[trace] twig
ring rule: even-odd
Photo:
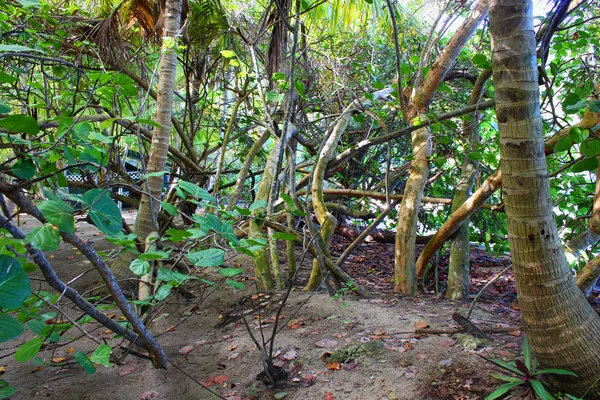
[[[497,275],[485,285],[484,286],[479,292],[473,300],[465,318],[468,320],[469,319],[472,312],[476,303],[483,293],[489,286],[495,282],[505,273],[512,267],[512,264],[508,266]]]

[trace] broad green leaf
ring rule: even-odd
[[[493,377],[493,378],[507,382],[515,382],[524,383],[524,379],[522,378],[513,377],[509,376],[492,373],[492,374],[489,375]]]
[[[171,284],[166,284],[159,287],[159,288],[154,294],[153,298],[157,301],[161,301],[168,297],[170,294],[173,287],[173,285]]]
[[[145,174],[141,176],[140,180],[144,180],[150,177],[160,177],[164,176],[167,172],[168,171],[159,171],[157,172]]]
[[[169,203],[163,201],[161,204],[164,211],[169,214],[173,216],[177,216],[178,215],[178,211],[176,207],[173,205]]]
[[[580,147],[580,149],[581,153],[587,157],[596,156],[596,155],[600,155],[600,140],[596,139],[592,140],[590,140],[583,143]]]
[[[175,229],[171,228],[172,229],[168,229],[165,233],[171,241],[176,242],[180,242],[185,240],[193,236],[193,233],[190,232],[186,230]]]
[[[584,135],[583,131],[578,127],[577,126],[573,126],[569,131],[569,137],[571,137],[575,143],[581,143],[587,138]]]
[[[24,330],[23,325],[18,321],[10,316],[6,315],[0,315],[0,343],[8,341],[13,339],[21,335]]]
[[[93,189],[88,191],[83,195],[83,199],[89,208],[89,215],[99,230],[109,236],[116,236],[122,231],[123,223],[120,210],[117,205],[106,191],[102,189]]]
[[[187,253],[185,256],[194,266],[199,267],[216,267],[222,265],[224,262],[224,257],[225,253],[222,249],[210,248],[212,249],[203,250],[196,252],[191,253]]]
[[[223,57],[228,59],[231,58],[235,57],[235,52],[231,50],[223,50],[220,52]]]
[[[218,271],[219,274],[224,277],[233,277],[239,275],[243,273],[243,268],[220,268]]]
[[[554,148],[554,153],[559,153],[567,150],[571,147],[573,143],[573,139],[569,136],[565,136],[565,137],[560,138],[557,142]]]
[[[102,344],[94,351],[90,357],[90,361],[95,364],[99,364],[108,367],[110,366],[110,354],[112,353],[112,349],[109,345]]]
[[[16,176],[20,178],[28,180],[34,177],[36,173],[36,167],[33,161],[29,159],[23,159],[21,158],[15,162],[15,163],[11,168],[11,172]]]
[[[28,329],[32,332],[38,336],[42,337],[44,329],[48,326],[42,320],[36,319],[31,319],[27,324]]]
[[[43,51],[20,45],[2,44],[0,46],[0,52],[36,52],[43,53]]]
[[[180,188],[186,192],[194,197],[210,202],[214,202],[214,197],[204,189],[192,183],[185,181],[181,180],[178,184]]]
[[[4,255],[0,255],[0,309],[8,310],[16,308],[22,305],[24,301],[31,293],[30,284],[30,280],[26,273],[22,270],[20,263],[14,258]]]
[[[293,234],[282,232],[276,232],[271,236],[275,239],[280,240],[284,240],[293,241],[297,239],[297,236]]]
[[[511,389],[519,385],[523,384],[523,382],[515,382],[513,383],[508,383],[501,386],[487,397],[486,396],[486,400],[494,400],[500,397],[506,393]]]
[[[599,164],[598,159],[598,158],[594,156],[595,157],[590,157],[582,160],[576,163],[571,167],[571,171],[575,173],[577,173],[585,171],[595,171]]]
[[[84,368],[85,372],[89,374],[93,374],[96,372],[96,368],[93,364],[89,359],[85,353],[81,352],[76,352],[74,356],[77,363]]]
[[[7,381],[0,379],[0,399],[6,399],[11,397],[15,395],[17,391],[14,387],[9,385]]]
[[[250,205],[249,210],[252,211],[253,211],[266,207],[267,203],[265,200],[262,200],[260,199],[255,201]]]
[[[40,128],[37,122],[33,117],[19,114],[11,115],[4,118],[0,119],[0,127],[1,127],[12,133],[25,133],[31,135],[36,135],[40,132]]]
[[[226,284],[233,288],[237,290],[243,290],[246,288],[244,284],[240,282],[235,281],[230,279],[226,279]]]
[[[74,211],[72,207],[63,201],[50,200],[46,200],[37,205],[38,207],[48,222],[58,226],[59,229],[70,234],[75,234],[75,221],[72,215]]]
[[[191,279],[198,279],[192,276],[183,274],[176,271],[171,270],[164,268],[159,268],[156,279],[158,281],[171,282],[169,283],[181,284]]]
[[[45,225],[41,227],[33,228],[26,236],[26,238],[31,244],[34,248],[44,251],[54,251],[58,249],[60,245],[60,232],[55,226],[48,224]]]
[[[21,362],[27,361],[31,359],[36,356],[41,348],[43,341],[41,338],[34,338],[23,344],[17,351],[14,356],[16,361]]]
[[[138,258],[134,260],[130,264],[129,268],[132,272],[138,276],[143,276],[148,274],[151,270],[149,262]]]
[[[11,109],[11,107],[1,100],[0,101],[0,114],[6,114],[10,113]],[[3,75],[9,76],[1,72],[0,73],[0,82],[5,82],[7,81],[2,79]]]

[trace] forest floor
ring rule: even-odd
[[[373,295],[368,299],[360,299],[351,295],[330,299],[324,289],[312,294],[301,291],[313,260],[306,258],[302,265],[303,273],[282,311],[274,346],[274,363],[290,373],[287,385],[277,388],[268,387],[256,377],[262,370],[260,355],[239,315],[246,315],[250,329],[259,342],[270,337],[281,294],[271,293],[257,295],[252,284],[235,300],[231,288],[221,284],[205,289],[190,287],[197,297],[191,300],[176,295],[159,311],[151,327],[172,363],[167,369],[155,370],[149,361],[130,354],[117,361],[109,368],[99,366],[95,375],[89,375],[74,362],[74,351],[92,351],[97,345],[85,336],[77,341],[65,340],[44,349],[39,354],[42,364],[15,362],[12,355],[18,346],[31,337],[24,335],[19,343],[9,342],[0,346],[0,376],[18,389],[13,399],[217,399],[200,384],[230,400],[251,399],[382,400],[409,399],[483,399],[500,384],[489,376],[494,368],[477,355],[508,360],[519,356],[522,338],[518,308],[512,276],[509,272],[488,288],[477,304],[471,320],[481,327],[497,328],[518,327],[512,332],[490,335],[490,341],[475,344],[471,337],[443,332],[457,327],[451,316],[456,310],[465,314],[469,304],[438,299],[434,293],[410,299],[393,294],[393,244],[363,243],[347,262],[346,271]],[[510,262],[507,257],[494,257],[474,248],[471,255],[471,294],[475,293]],[[48,256],[63,281],[69,281],[90,269],[89,263],[70,245],[63,244],[59,250]],[[93,226],[79,221],[78,232],[102,251],[112,247]],[[120,343],[111,332],[92,324],[84,324],[86,331],[114,346]],[[77,290],[84,291],[97,283],[97,275],[92,271],[72,283]],[[234,256],[229,262],[246,268],[251,283],[251,260],[245,256]],[[336,235],[331,252],[338,256],[351,241]],[[63,305],[61,310],[71,317],[77,318],[82,314],[70,305]],[[438,330],[437,334],[416,334],[414,330],[426,327]],[[35,226],[35,221],[25,218],[21,221],[26,231]],[[72,329],[64,337],[76,338],[82,336],[80,330]],[[35,280],[33,287],[48,290],[42,280]],[[134,214],[125,212],[123,217],[131,224]],[[438,267],[442,270],[447,260],[441,256]],[[115,311],[108,309],[106,314],[119,318]]]

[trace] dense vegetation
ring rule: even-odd
[[[301,246],[315,258],[306,291],[325,286],[331,295],[342,292],[370,295],[344,271],[345,256],[333,260],[328,248],[335,230],[342,225],[360,224],[362,231],[348,253],[376,227],[396,232],[395,290],[415,297],[424,287],[456,300],[468,299],[469,243],[481,243],[491,254],[511,252],[524,319],[532,350],[545,368],[561,368],[578,373],[556,383],[576,395],[588,391],[600,373],[599,340],[600,321],[583,296],[600,274],[600,258],[595,257],[600,236],[600,194],[597,184],[600,150],[600,28],[597,1],[563,1],[532,10],[541,15],[531,18],[532,2],[445,2],[358,0],[290,1],[183,0],[61,3],[53,0],[0,0],[0,137],[1,157],[0,342],[12,341],[28,329],[35,335],[15,352],[18,361],[33,359],[44,344],[58,341],[73,323],[46,325],[46,307],[64,295],[94,320],[148,350],[156,367],[166,367],[166,356],[143,322],[144,316],[191,280],[214,284],[204,272],[213,267],[233,290],[243,290],[242,270],[224,262],[230,250],[252,256],[258,289],[286,289],[296,279],[295,247]],[[49,256],[63,241],[77,248],[101,274],[108,294],[127,322],[122,324],[106,317],[91,298],[84,297],[55,275]],[[75,219],[85,217],[101,230],[118,251],[103,256],[79,237]],[[447,283],[431,279],[428,267],[437,251],[451,252]],[[111,347],[103,344],[92,354],[76,353],[77,362],[88,371],[108,362]],[[29,274],[38,270],[59,294],[31,293]],[[19,212],[33,216],[43,224],[24,234],[15,222]],[[134,226],[123,221],[118,205],[138,209]],[[418,237],[432,235],[418,259],[414,254]],[[276,242],[285,242],[287,259],[279,260]],[[14,389],[4,382],[0,394],[7,397]],[[506,38],[514,34],[525,39],[515,42]]]

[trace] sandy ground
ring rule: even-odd
[[[15,399],[210,399],[217,398],[200,384],[231,400],[284,398],[291,399],[483,399],[499,384],[489,377],[491,366],[473,353],[512,359],[518,353],[521,339],[516,331],[509,335],[493,335],[494,340],[475,349],[467,349],[451,334],[419,335],[414,333],[416,327],[430,326],[441,330],[457,326],[450,316],[457,310],[465,311],[465,305],[425,296],[413,299],[388,294],[367,299],[348,297],[330,300],[324,292],[309,294],[294,288],[283,310],[274,346],[275,364],[288,370],[290,377],[286,387],[270,388],[256,378],[262,369],[260,355],[239,315],[246,314],[250,329],[259,343],[270,337],[282,294],[274,293],[258,296],[251,290],[237,294],[242,303],[238,308],[231,288],[218,284],[212,288],[189,287],[198,296],[190,302],[177,294],[159,311],[151,327],[172,363],[166,370],[155,370],[149,361],[130,354],[115,360],[110,368],[99,366],[95,375],[88,375],[74,361],[73,354],[78,351],[91,351],[97,346],[87,336],[75,341],[68,339],[82,337],[82,331],[71,329],[58,344],[46,347],[39,355],[43,363],[36,366],[33,362],[17,363],[12,356],[17,346],[32,337],[26,334],[17,340],[0,345],[0,365],[6,371],[0,376],[18,389]],[[48,257],[63,280],[68,281],[89,270],[89,263],[69,245],[64,245]],[[483,302],[473,318],[484,326],[519,326],[514,311],[497,302]],[[375,354],[360,355],[357,360],[336,365],[323,361],[323,353],[331,353],[369,341],[383,341],[383,351]],[[127,345],[96,324],[84,324],[83,329],[92,336],[116,348],[113,354],[117,354],[119,345]],[[105,242],[96,229],[81,221],[78,230],[84,239],[93,241],[99,250],[109,250],[112,245]],[[72,284],[80,291],[93,287],[98,279],[94,272],[90,272]],[[79,317],[81,312],[64,302],[60,307],[67,316]],[[48,289],[41,281],[33,281],[34,289]],[[25,220],[24,229],[32,229],[34,221]],[[114,310],[106,309],[107,314],[119,318]],[[244,264],[244,258],[236,258],[236,262]]]

